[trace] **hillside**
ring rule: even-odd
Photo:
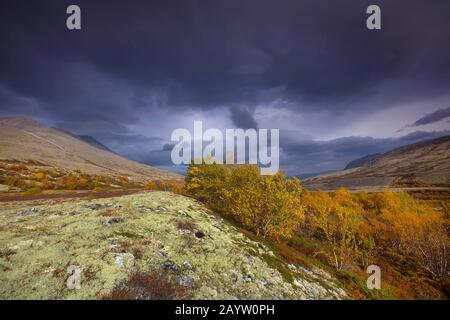
[[[51,128],[39,122],[30,119],[14,117],[16,118],[0,118],[0,160],[3,161],[29,163],[71,171],[80,170],[89,174],[103,176],[125,176],[134,181],[141,181],[163,179],[172,179],[179,180],[183,178],[176,174],[159,170],[149,166],[132,161],[106,150],[98,145],[93,145],[96,140],[83,141],[83,137],[76,137],[61,130]]]
[[[345,170],[351,169],[353,168],[360,167],[368,163],[376,160],[380,155],[380,154],[376,153],[378,154],[371,154],[354,160],[348,163],[344,169]]]
[[[78,135],[77,137],[83,141],[99,149],[106,151],[112,152],[114,152],[93,137],[88,135]]]
[[[19,202],[3,203],[0,213],[0,299],[96,299],[108,294],[117,285],[135,271],[152,272],[157,270],[172,278],[187,289],[190,297],[194,299],[338,299],[347,298],[346,293],[336,285],[336,281],[327,271],[311,266],[288,264],[265,244],[251,240],[220,218],[213,215],[202,205],[192,199],[166,192],[149,192],[120,197],[87,201],[46,202],[34,203]],[[67,289],[67,267],[71,265],[82,267],[81,288],[77,290]]]
[[[361,189],[374,187],[419,186],[450,186],[450,136],[446,136],[439,138],[425,141],[401,147],[380,155],[358,167],[334,173],[319,176],[303,180],[303,185],[308,188],[313,189],[335,189],[343,186],[353,189]]]

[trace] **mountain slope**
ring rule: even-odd
[[[335,189],[342,186],[354,189],[370,187],[381,187],[427,185],[439,185],[450,186],[450,136],[428,140],[398,148],[383,154],[367,162],[362,166],[330,174],[310,178],[303,181],[303,185],[308,188],[317,189]]]
[[[364,165],[377,159],[380,155],[379,153],[375,154],[371,154],[354,160],[348,163],[344,169],[345,170],[351,169],[353,168],[360,167]]]
[[[81,140],[99,149],[110,152],[114,152],[93,137],[88,135],[78,135],[77,137]]]
[[[75,138],[83,141],[91,145],[91,146],[107,151],[112,152],[114,152],[107,147],[93,137],[88,135],[76,135],[69,131],[55,127],[52,128],[55,129],[71,136]]]
[[[13,160],[25,162],[38,162],[52,167],[70,170],[81,170],[86,173],[104,176],[127,176],[136,181],[141,181],[153,179],[181,179],[182,177],[176,174],[162,171],[152,167],[132,161],[111,152],[103,150],[60,130],[51,128],[41,123],[31,119],[14,117],[16,118],[0,118],[0,160]]]

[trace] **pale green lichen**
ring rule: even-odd
[[[166,192],[149,192],[107,199],[71,201],[36,206],[33,211],[26,203],[8,204],[0,212],[0,299],[95,299],[110,292],[116,284],[125,279],[133,270],[148,271],[163,268],[164,263],[170,260],[176,264],[176,269],[164,271],[175,275],[184,275],[194,279],[195,285],[191,290],[193,299],[274,299],[345,298],[345,293],[336,287],[331,280],[319,281],[311,274],[301,269],[292,271],[265,246],[249,239],[221,219],[209,214],[207,209],[193,199]],[[71,264],[82,267],[81,289],[67,289],[66,282],[69,275],[66,271]],[[182,230],[177,227],[184,222],[191,222],[193,230]],[[122,264],[122,259],[130,259],[138,248],[142,255]]]

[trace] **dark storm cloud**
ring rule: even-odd
[[[235,106],[230,108],[230,117],[233,123],[237,128],[248,129],[250,128],[257,129],[258,127],[256,120],[255,120],[253,115],[253,111],[241,106]]]
[[[167,151],[171,151],[174,148],[175,144],[164,144],[161,150],[163,152]]]
[[[66,7],[74,2],[65,0],[21,1],[1,1],[0,11],[0,115],[31,115],[76,132],[88,132],[112,149],[134,158],[145,159],[142,150],[160,150],[167,141],[157,141],[130,131],[131,126],[144,122],[149,114],[153,124],[164,121],[160,113],[176,114],[192,110],[204,112],[217,109],[237,127],[258,127],[254,110],[267,106],[288,108],[295,113],[345,115],[346,123],[353,123],[367,115],[416,100],[421,101],[447,93],[450,86],[450,0],[376,1],[382,9],[382,30],[370,32],[365,28],[366,8],[373,1],[257,0],[198,1],[194,0],[136,1],[76,0],[82,11],[82,31],[70,31],[65,28]],[[356,139],[349,144],[335,140],[328,151],[312,142],[304,143],[301,147],[317,155],[316,162],[308,168],[315,168],[320,159],[332,159],[335,154],[362,154],[366,140]],[[159,126],[150,126],[147,136],[156,137],[161,134]],[[339,121],[323,122],[324,132]],[[291,150],[298,148],[299,139],[293,140]],[[287,163],[292,154],[287,150]],[[160,152],[156,157],[168,156]],[[154,160],[163,163],[162,157]]]
[[[434,112],[428,114],[424,116],[415,122],[411,125],[409,126],[417,126],[429,124],[437,122],[446,118],[450,117],[450,107],[445,109],[440,109]]]
[[[260,91],[284,84],[284,98],[292,101],[303,100],[302,108],[325,108],[341,112],[348,102],[372,96],[385,81],[406,77],[417,86],[425,83],[423,94],[448,87],[450,80],[447,72],[449,65],[450,3],[444,0],[431,3],[421,0],[404,2],[394,1],[379,1],[383,15],[383,30],[369,33],[365,27],[365,10],[370,1],[286,1],[282,3],[261,0],[227,1],[98,1],[77,1],[82,9],[82,31],[70,32],[65,27],[67,1],[3,2],[0,19],[2,41],[0,82],[22,96],[36,98],[48,113],[60,118],[70,117],[80,121],[87,117],[102,119],[121,119],[125,122],[137,122],[136,112],[143,108],[179,107],[211,108],[243,102],[248,105],[257,103]]]

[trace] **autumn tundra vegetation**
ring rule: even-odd
[[[185,188],[187,194],[206,204],[212,209],[263,240],[273,243],[289,259],[297,260],[305,254],[334,269],[354,292],[355,296],[368,297],[372,294],[361,288],[365,285],[365,269],[372,264],[380,265],[384,273],[384,290],[378,298],[438,298],[449,294],[449,235],[449,221],[448,200],[432,201],[418,201],[407,193],[387,191],[374,193],[350,193],[345,187],[333,192],[310,191],[302,189],[298,178],[287,178],[281,173],[271,176],[261,176],[256,166],[250,165],[230,166],[212,163],[206,164],[192,164],[188,169]]]
[[[245,234],[269,245],[289,262],[308,265],[316,265],[335,274],[351,295],[356,298],[438,299],[448,297],[450,293],[449,274],[449,223],[450,205],[449,196],[431,197],[394,191],[352,193],[343,187],[333,192],[312,191],[304,189],[297,178],[288,178],[281,172],[271,176],[263,176],[256,165],[222,165],[209,160],[208,164],[190,164],[184,184],[174,180],[152,180],[145,183],[137,183],[124,176],[107,177],[87,174],[79,170],[67,171],[22,163],[0,163],[0,183],[10,188],[28,192],[39,192],[43,190],[101,190],[115,188],[131,188],[167,191],[191,197],[203,203],[241,230]],[[366,269],[371,264],[379,265],[383,273],[383,287],[381,291],[370,291],[365,287]]]
[[[7,186],[12,192],[19,192],[36,193],[46,190],[99,190],[115,188],[140,188],[139,184],[131,180],[127,177],[118,175],[111,177],[89,174],[80,170],[65,170],[41,165],[10,162],[0,162],[0,184]]]

